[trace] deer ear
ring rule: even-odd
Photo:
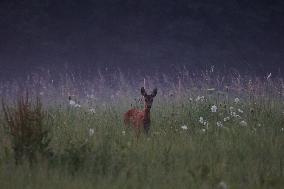
[[[152,93],[151,96],[154,97],[157,95],[157,88],[155,88]]]
[[[141,89],[141,92],[142,96],[146,96],[147,95],[145,90],[143,86]]]

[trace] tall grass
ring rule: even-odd
[[[28,161],[24,161],[20,164],[15,164],[13,149],[13,138],[4,130],[8,125],[5,107],[1,112],[0,153],[0,188],[182,188],[283,188],[284,134],[284,113],[283,94],[284,86],[282,78],[253,78],[238,75],[224,76],[210,72],[206,72],[197,76],[185,71],[174,78],[165,75],[150,77],[138,77],[136,83],[120,73],[107,78],[102,75],[90,81],[77,80],[76,76],[66,75],[56,82],[50,78],[36,75],[21,86],[17,82],[3,84],[1,88],[1,95],[7,99],[4,104],[12,106],[11,102],[24,86],[29,89],[31,96],[40,96],[43,105],[42,124],[49,128],[47,136],[51,139],[47,146],[51,155],[39,157],[33,167]],[[144,84],[147,88],[158,87],[158,94],[151,111],[152,124],[149,136],[141,136],[137,142],[132,130],[123,128],[122,114],[131,106],[141,108],[142,104],[139,90]],[[210,111],[213,105],[217,106],[217,112]],[[74,102],[70,104],[69,95]]]

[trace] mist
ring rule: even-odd
[[[47,0],[39,1],[13,1],[0,1],[0,73],[3,79],[18,77],[42,70],[55,70],[52,72],[61,73],[68,69],[83,75],[96,74],[98,70],[110,72],[119,70],[134,75],[138,73],[146,74],[161,73],[171,74],[185,68],[193,72],[209,69],[213,66],[217,70],[225,73],[232,71],[249,74],[266,75],[272,72],[275,75],[283,75],[284,43],[284,1],[207,1],[185,0],[176,1],[164,0],[154,1],[98,0],[78,1],[74,0],[56,1]]]

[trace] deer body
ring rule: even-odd
[[[150,116],[150,110],[153,102],[153,98],[155,97],[157,93],[157,89],[154,89],[151,95],[147,95],[144,88],[142,86],[141,91],[141,93],[144,98],[144,108],[143,110],[133,109],[128,110],[124,115],[124,122],[126,126],[132,125],[132,126],[135,130],[137,138],[139,136],[142,130],[144,130],[145,133],[148,134],[150,127],[150,121],[151,123]]]

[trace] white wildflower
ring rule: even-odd
[[[208,128],[209,123],[207,122],[209,121],[207,121],[202,117],[199,118],[199,123],[207,127]]]
[[[75,106],[76,104],[77,103],[73,100],[69,100],[69,103],[71,106]]]
[[[45,95],[43,94],[45,93],[41,91],[39,94],[41,96]]]
[[[267,77],[267,80],[271,78],[272,74],[273,73],[269,73]]]
[[[89,112],[95,114],[96,113],[96,109],[95,108],[91,108],[90,107]]]
[[[218,106],[214,105],[211,107],[211,112],[215,112],[213,113],[217,112],[217,107]]]
[[[125,135],[126,133],[126,131],[122,131],[122,135]]]
[[[230,115],[236,118],[241,118],[241,116],[237,114],[235,113],[237,112],[233,112],[229,113],[232,114]]]
[[[218,184],[218,188],[221,189],[228,189],[228,188],[227,184],[223,181],[222,181]]]
[[[263,126],[259,123],[256,125],[259,127]]]
[[[203,128],[202,131],[205,132],[206,132],[206,129]]]
[[[82,106],[79,104],[75,104],[74,107],[76,108],[80,108]]]
[[[93,130],[95,129],[91,128],[89,130],[89,135],[92,136],[93,136],[95,131]]]
[[[216,125],[218,126],[216,127],[223,127],[223,125],[221,121],[217,121]]]
[[[204,119],[205,118],[201,117],[200,116],[199,121],[202,125],[204,123]]]
[[[95,97],[92,93],[91,95],[87,94],[87,97],[91,99],[95,99]]]
[[[208,88],[207,91],[215,91],[215,88]]]
[[[281,132],[284,132],[284,128],[281,128]]]
[[[243,126],[247,126],[248,125],[246,121],[245,122],[244,120],[240,122],[240,125]]]
[[[210,70],[213,74],[214,70],[214,65],[212,65],[210,69]]]
[[[225,117],[224,119],[224,123],[225,122],[230,120],[230,117]]]
[[[239,98],[235,98],[234,101],[236,104],[240,102],[240,99]]]
[[[183,125],[182,124],[181,129],[186,130],[189,128],[185,125]]]
[[[209,125],[208,121],[204,121],[203,123],[204,127],[205,125],[207,129]]]
[[[234,111],[234,107],[229,107],[230,112],[233,112]]]
[[[236,114],[235,113],[234,117],[240,119],[242,117],[240,115]]]
[[[244,111],[240,109],[238,109],[239,114],[240,113],[243,113]]]
[[[201,101],[202,102],[203,102],[205,98],[203,97],[205,96],[199,96],[194,100],[197,102]]]

